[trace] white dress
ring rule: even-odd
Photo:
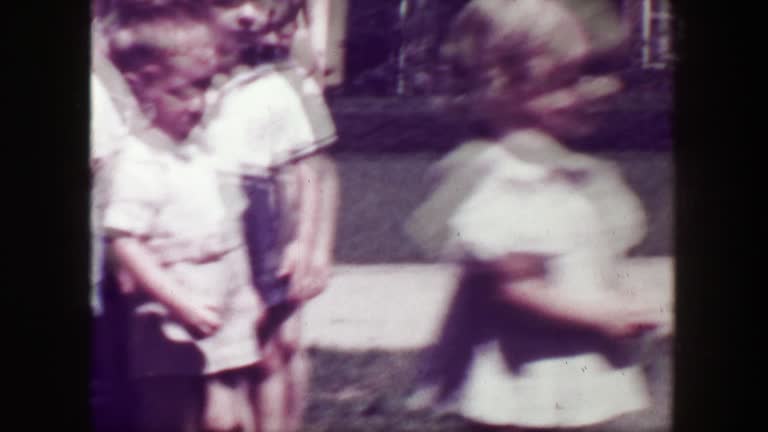
[[[416,241],[435,256],[484,262],[515,252],[549,255],[548,276],[550,285],[568,295],[598,298],[617,286],[618,277],[614,271],[614,260],[640,241],[645,233],[645,219],[641,204],[620,178],[618,169],[610,163],[568,151],[548,135],[532,130],[514,132],[499,142],[477,141],[464,145],[439,162],[435,169],[442,182],[409,222],[408,229]],[[424,386],[444,386],[438,399],[448,407],[482,423],[534,427],[573,427],[593,424],[649,407],[650,399],[642,371],[629,350],[590,331],[552,327],[518,308],[489,303],[482,295],[484,280],[467,276],[463,281],[436,352],[444,366],[436,366],[430,382]]]

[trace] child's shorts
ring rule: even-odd
[[[243,176],[242,185],[248,198],[248,203],[243,215],[243,221],[253,280],[265,304],[269,307],[285,302],[289,281],[284,278],[278,278],[277,274],[282,256],[279,239],[281,215],[279,211],[278,188],[274,177],[265,177]]]

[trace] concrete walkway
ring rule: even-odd
[[[342,265],[337,268],[326,292],[307,305],[305,324],[305,334],[310,345],[319,347],[354,351],[372,349],[394,350],[422,348],[434,341],[455,288],[454,282],[459,269],[449,265],[420,265],[385,264],[381,265]],[[622,283],[621,289],[645,293],[657,299],[661,308],[671,309],[673,305],[673,259],[668,257],[631,259],[621,263],[617,271]]]

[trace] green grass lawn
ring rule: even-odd
[[[466,431],[471,430],[468,424],[456,416],[435,414],[430,412],[407,412],[403,404],[405,397],[413,387],[420,352],[397,352],[371,351],[355,354],[323,350],[312,350],[310,354],[313,362],[312,388],[303,431],[309,432],[332,431]]]
[[[313,365],[312,387],[303,432],[341,432],[372,431],[389,432],[444,431],[451,432],[478,431],[476,427],[456,416],[440,414],[428,410],[416,412],[406,410],[404,403],[405,398],[413,388],[421,355],[418,351],[399,352],[371,351],[357,353],[312,349],[310,355]],[[627,416],[609,424],[588,428],[583,432],[661,432],[670,430],[671,362],[671,346],[669,340],[649,354],[646,369],[655,406],[648,411]]]

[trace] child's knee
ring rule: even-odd
[[[270,349],[265,350],[263,354],[261,362],[259,364],[259,368],[262,374],[268,376],[282,369],[283,367],[283,357],[278,348],[274,346],[274,343],[270,344]]]
[[[292,315],[284,324],[279,335],[279,345],[284,356],[290,357],[295,353],[301,349],[301,325],[302,323],[299,315]]]
[[[274,345],[271,349],[264,353],[262,360],[259,364],[259,370],[262,375],[267,377],[285,370],[290,367],[295,360],[297,356],[298,351],[294,351],[283,346],[278,346],[278,341],[273,341]]]
[[[237,431],[240,427],[240,422],[236,411],[235,396],[233,388],[218,380],[207,383],[206,396],[203,420],[203,430],[206,432],[232,432]]]

